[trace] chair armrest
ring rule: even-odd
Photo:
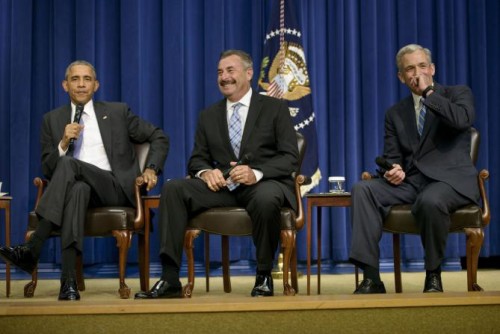
[[[296,224],[296,230],[301,230],[304,224],[304,212],[303,207],[301,190],[301,186],[311,184],[312,180],[310,177],[300,174],[295,177],[295,194],[297,201]]]
[[[40,178],[41,177],[36,177],[33,179],[33,183],[37,188],[37,194],[35,202],[35,209],[36,209],[40,200],[44,190],[48,183],[48,180]]]
[[[141,174],[141,176],[136,177],[135,184],[134,196],[135,202],[136,214],[134,222],[134,229],[141,229],[144,225],[144,212],[142,196],[146,193],[146,188],[147,184]]]
[[[482,202],[482,215],[483,227],[485,227],[489,224],[490,220],[490,210],[489,201],[486,192],[484,183],[489,177],[489,171],[485,169],[482,169],[478,175],[478,183],[480,194],[480,195]]]
[[[374,174],[369,173],[368,171],[364,171],[361,176],[361,179],[364,180],[369,180],[375,178],[379,177],[378,176]]]

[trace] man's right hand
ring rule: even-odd
[[[61,140],[61,147],[65,152],[69,147],[70,139],[74,137],[76,141],[77,140],[84,126],[77,123],[70,123],[65,126],[65,129],[63,137]]]
[[[405,173],[402,168],[399,164],[393,164],[393,168],[390,170],[385,172],[384,174],[384,178],[390,183],[395,185],[399,185],[400,184],[404,181],[405,177]]]
[[[213,170],[208,170],[204,172],[200,175],[200,178],[206,183],[210,190],[217,192],[227,186],[226,181],[223,176],[221,171],[218,169],[211,169]]]

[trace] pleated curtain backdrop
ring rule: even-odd
[[[0,181],[12,197],[12,240],[15,245],[23,241],[28,212],[32,209],[35,196],[32,178],[41,174],[39,134],[43,113],[69,101],[61,86],[66,66],[75,59],[86,59],[95,65],[101,85],[96,100],[125,101],[139,115],[164,129],[171,138],[171,149],[161,181],[184,177],[188,158],[192,149],[196,119],[200,110],[221,98],[216,82],[216,70],[219,54],[223,49],[236,48],[246,50],[254,57],[254,90],[260,66],[266,29],[273,1],[259,0],[86,0],[0,0]],[[436,67],[436,81],[442,84],[468,84],[476,97],[477,118],[475,124],[482,136],[478,168],[488,168],[492,176],[488,188],[493,213],[481,256],[500,256],[499,199],[499,116],[500,2],[493,0],[294,0],[300,21],[311,83],[314,111],[316,115],[320,167],[323,177],[315,191],[327,191],[327,175],[346,175],[347,190],[359,179],[362,170],[375,170],[374,157],[382,153],[384,111],[409,92],[396,77],[395,55],[401,46],[411,43],[419,43],[431,49]],[[324,209],[322,256],[334,265],[347,262],[350,236],[349,209]],[[116,264],[117,252],[112,239],[88,239],[85,243],[85,264]],[[255,259],[251,238],[231,238],[231,256],[234,261]],[[404,237],[403,258],[409,263],[422,263],[423,251],[418,237]],[[41,259],[41,264],[49,267],[60,262],[59,239],[48,242]],[[448,261],[456,264],[465,251],[459,235],[450,235],[446,254]],[[381,245],[382,261],[391,262],[392,247],[388,236],[384,236]],[[297,241],[299,261],[305,261],[305,232],[300,232]],[[152,234],[152,261],[157,262],[158,236]],[[212,259],[220,259],[219,242],[212,242]],[[128,262],[138,261],[135,241]],[[203,239],[199,237],[197,249],[202,250]],[[0,240],[4,240],[4,231],[1,227]],[[197,253],[197,260],[202,261],[202,253]],[[152,193],[159,193],[160,184]]]

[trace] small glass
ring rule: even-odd
[[[345,177],[341,176],[331,176],[328,178],[329,186],[329,192],[332,193],[344,193],[345,191]]]

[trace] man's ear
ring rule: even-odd
[[[97,91],[100,85],[98,80],[95,81],[94,93]]]
[[[68,83],[67,80],[63,80],[62,82],[62,86],[65,92],[68,92],[69,91],[68,87]]]
[[[397,75],[401,83],[405,84],[404,78],[402,74],[400,73],[402,72],[398,72]]]

